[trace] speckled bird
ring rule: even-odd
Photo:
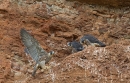
[[[84,49],[82,45],[81,43],[80,45],[80,43],[76,41],[71,41],[73,42],[69,42],[66,44],[72,48],[72,53],[79,52],[77,51],[82,51]]]
[[[34,37],[29,34],[31,33],[29,33],[24,29],[22,28],[20,32],[21,38],[22,41],[25,47],[25,52],[30,55],[33,60],[34,60],[36,64],[35,63],[34,69],[32,73],[32,76],[35,76],[35,74],[38,68],[46,69],[44,68],[46,68],[45,64],[49,62],[51,60],[52,56],[54,53],[54,51],[51,51],[48,53],[44,50],[38,42]]]
[[[84,35],[80,40],[81,45],[82,44],[91,45],[98,47],[105,47],[106,45],[100,41],[95,37],[89,34],[86,35]]]

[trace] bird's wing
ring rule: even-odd
[[[86,35],[86,37],[85,35],[86,39],[87,39],[92,43],[96,43],[100,41],[95,37],[91,35]]]
[[[44,50],[42,48],[36,39],[27,32],[26,30],[22,29],[21,29],[20,33],[22,41],[27,49],[29,53],[32,58],[33,59],[37,62],[40,58],[44,56],[45,58],[46,56],[48,53]]]
[[[105,47],[106,45],[100,41],[95,37],[91,35],[87,35],[86,38],[87,39],[92,43],[94,43],[97,45],[101,45],[99,46]],[[97,43],[98,44],[96,44],[96,43]]]

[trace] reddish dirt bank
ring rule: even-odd
[[[11,9],[7,8],[0,9],[0,66],[0,82],[5,83],[40,83],[38,82],[47,83],[129,83],[130,81],[130,42],[129,38],[130,32],[129,13],[124,14],[114,13],[103,11],[102,12],[100,8],[96,10],[92,11],[90,9],[86,11],[81,11],[80,6],[76,9],[80,11],[80,14],[70,23],[65,22],[65,20],[62,21],[58,19],[48,18],[37,17],[33,15],[27,15],[25,11],[25,13],[20,13]],[[26,56],[24,52],[24,47],[21,41],[19,32],[21,28],[25,28],[27,30],[37,39],[44,49],[48,51],[53,50],[55,51],[55,54],[49,63],[50,69],[44,71],[38,70],[35,79],[30,75],[33,70],[33,65],[27,60],[32,60]],[[79,40],[84,34],[92,34],[107,45],[106,47],[96,47],[90,46],[86,47],[83,51],[72,54],[71,53],[66,44],[69,41],[75,40]],[[123,12],[121,10],[117,12]],[[44,16],[46,17],[46,13]]]

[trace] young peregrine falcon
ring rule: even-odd
[[[25,50],[31,57],[36,63],[34,67],[34,69],[32,75],[33,76],[35,76],[35,74],[38,68],[43,68],[44,70],[46,66],[44,65],[47,63],[51,60],[52,56],[54,53],[54,51],[52,51],[49,53],[48,53],[43,49],[35,38],[28,33],[25,29],[21,29],[20,33],[22,41],[26,49]]]
[[[82,51],[84,49],[82,45],[83,44],[78,43],[80,42],[74,41],[73,42],[69,42],[66,44],[72,48],[72,53],[79,52],[77,51]]]
[[[92,45],[99,47],[105,47],[106,45],[98,40],[98,39],[91,35],[87,34],[88,35],[84,35],[80,40],[80,42],[81,44]]]

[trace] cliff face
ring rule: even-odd
[[[95,6],[82,3],[78,2],[72,2],[64,0],[0,0],[0,83],[126,83],[130,82],[130,11],[128,7],[117,9],[119,8],[108,8],[103,6],[99,6],[95,5]],[[25,28],[34,38],[38,40],[41,46],[48,52],[51,50],[55,50],[55,54],[51,60],[47,65],[51,67],[47,70],[43,71],[39,69],[36,74],[36,78],[32,78],[31,74],[33,70],[33,64],[30,57],[25,55],[24,51],[24,47],[21,41],[20,34],[20,28]],[[82,51],[72,54],[70,49],[68,47],[66,43],[74,40],[78,41],[85,34],[89,34],[93,35],[108,46],[104,47],[98,47],[88,46]]]
[[[84,2],[88,4],[102,5],[107,6],[119,7],[123,7],[130,6],[130,0],[67,0],[70,1],[78,1],[84,3]]]

